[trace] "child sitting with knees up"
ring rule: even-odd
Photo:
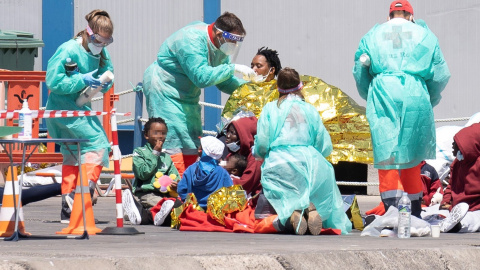
[[[160,174],[169,176],[173,173],[178,181],[179,174],[170,156],[162,151],[162,146],[165,141],[168,128],[163,118],[150,118],[144,127],[144,135],[147,141],[146,145],[135,149],[133,155],[133,170],[135,177],[132,192],[128,189],[123,191],[122,200],[123,207],[128,218],[132,224],[142,225],[151,224],[158,225],[154,223],[154,218],[150,211],[157,203],[165,197],[169,197],[171,194],[161,192],[155,185]],[[171,190],[175,191],[177,186],[177,182],[173,181],[169,187]],[[173,207],[173,201],[166,204],[171,208]]]
[[[232,179],[232,181],[239,180],[240,178],[243,174],[247,166],[247,159],[243,156],[241,154],[237,153],[238,154],[230,155],[228,156],[226,162],[225,168],[230,175]]]

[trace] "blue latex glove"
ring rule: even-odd
[[[107,89],[108,89],[112,86],[113,82],[114,81],[109,81],[111,82],[108,82],[101,84],[102,89],[106,90]]]
[[[101,84],[99,79],[94,78],[93,74],[97,73],[98,69],[95,70],[85,74],[81,74],[83,80],[85,84],[91,87],[95,88],[99,86]]]

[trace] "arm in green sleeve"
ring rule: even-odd
[[[314,107],[313,109],[310,113],[314,116],[313,119],[314,127],[316,131],[315,132],[316,136],[314,140],[314,146],[324,157],[328,157],[331,153],[333,149],[333,145],[332,144],[330,135],[326,129],[320,116],[318,112]]]
[[[193,83],[199,88],[203,88],[216,85],[224,82],[234,76],[234,65],[230,64],[221,64],[214,67],[209,65],[208,56],[208,45],[202,41],[203,37],[199,36],[194,37],[186,37],[176,42],[176,54],[178,61],[184,72]]]
[[[430,95],[430,101],[433,107],[439,103],[441,99],[441,93],[446,86],[449,80],[451,75],[448,68],[447,64],[445,60],[438,44],[437,43],[433,57],[432,63],[430,71],[430,78],[425,81],[428,91]]]
[[[70,57],[68,50],[63,46],[56,51],[56,52],[50,59],[48,63],[46,75],[46,83],[49,90],[57,94],[61,95],[65,95],[75,93],[80,91],[86,87],[80,74],[75,74],[68,76],[66,73],[65,67],[66,59]]]
[[[224,82],[221,83],[216,85],[220,91],[230,95],[238,88],[244,84],[248,82],[235,76],[232,76],[232,77]]]
[[[369,54],[365,43],[365,37],[360,42],[359,46],[355,54],[354,62],[354,66],[352,71],[354,78],[356,82],[357,89],[361,97],[366,100],[367,99],[369,86],[373,78],[369,71],[370,68],[368,66],[364,66],[359,60],[360,56],[365,53]]]
[[[264,159],[267,154],[269,150],[270,138],[270,125],[269,127],[270,122],[268,112],[267,114],[270,103],[264,108],[258,121],[257,126],[257,133],[255,136],[254,147],[254,151],[255,155],[263,159]]]

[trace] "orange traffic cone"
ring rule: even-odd
[[[12,236],[15,230],[15,204],[16,202],[18,205],[19,195],[19,186],[17,178],[17,168],[13,166],[13,181],[12,178],[12,167],[8,167],[7,177],[5,183],[1,210],[0,211],[0,237],[7,237]],[[18,211],[19,211],[18,232],[24,235],[32,235],[25,231],[24,220],[23,212],[21,202]],[[15,202],[14,204],[13,188],[15,191]]]
[[[56,233],[59,234],[83,234],[85,230],[83,219],[82,201],[81,194],[81,181],[79,176],[78,178],[76,188],[75,190],[74,201],[70,218],[69,226]],[[82,176],[84,192],[85,217],[86,221],[86,230],[89,235],[93,235],[97,233],[103,231],[95,226],[95,221],[92,207],[92,203],[90,193],[88,187],[88,180],[86,168],[82,164]]]

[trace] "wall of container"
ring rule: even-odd
[[[232,11],[241,18],[247,31],[247,35],[237,62],[243,64],[249,64],[258,48],[265,45],[279,51],[283,66],[289,66],[298,69],[301,73],[319,77],[331,84],[336,85],[362,105],[366,103],[358,96],[351,72],[354,53],[362,36],[375,24],[384,22],[387,18],[390,1],[383,0],[332,1],[250,0],[222,1],[221,6],[222,11]],[[125,90],[142,80],[143,72],[148,65],[152,63],[161,44],[170,34],[190,22],[196,20],[203,20],[203,1],[197,0],[159,1],[147,0],[130,1],[126,0],[109,1],[105,0],[75,0],[74,5],[74,33],[86,27],[85,14],[96,8],[106,9],[111,15],[115,25],[114,42],[109,48],[115,65],[116,85],[116,92]],[[430,28],[437,36],[452,74],[450,82],[443,94],[443,99],[435,109],[435,118],[467,117],[478,111],[477,101],[480,97],[480,93],[477,89],[477,74],[480,74],[480,66],[477,62],[480,57],[480,32],[480,2],[473,0],[458,1],[453,5],[449,0],[412,0],[416,18],[424,19]],[[0,30],[16,30],[34,33],[34,37],[42,40],[42,0],[2,0],[0,4]],[[118,106],[119,111],[133,111],[133,99],[121,97]],[[35,70],[41,70],[41,48],[35,62]],[[223,104],[228,96],[222,95]]]

